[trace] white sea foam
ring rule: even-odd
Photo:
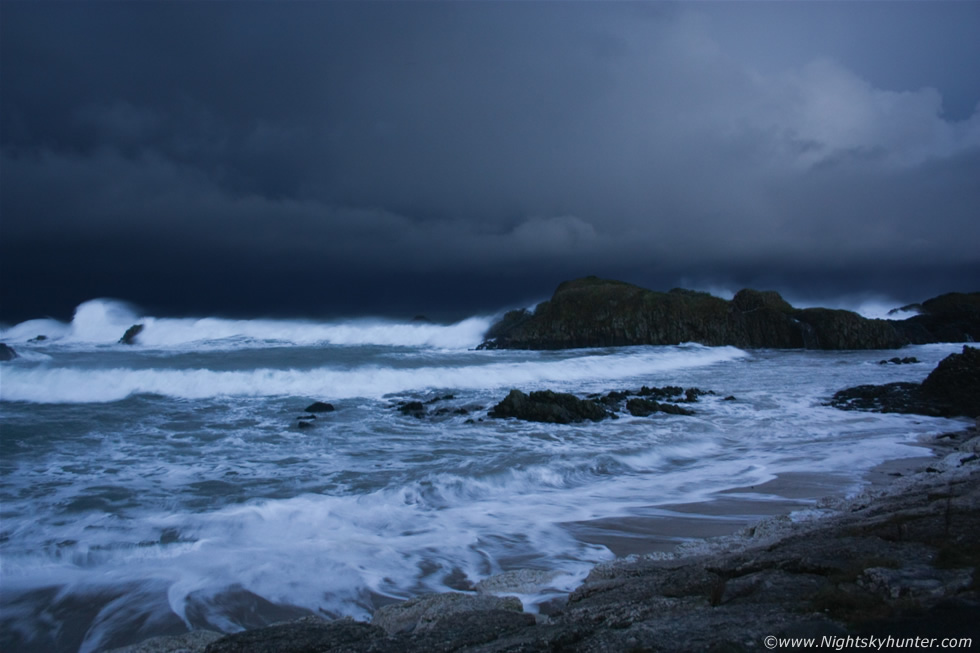
[[[473,317],[448,325],[375,319],[318,322],[306,320],[278,320],[266,319],[236,320],[212,317],[196,318],[170,318],[141,315],[132,305],[117,300],[97,299],[79,305],[69,325],[53,320],[30,320],[0,332],[0,338],[13,343],[24,342],[43,334],[52,342],[80,347],[116,344],[130,326],[141,323],[144,327],[135,340],[136,347],[198,350],[266,346],[272,344],[308,346],[313,345],[377,345],[447,349],[468,349],[478,345],[492,322],[492,317]]]
[[[378,398],[390,394],[441,388],[471,389],[476,390],[553,383],[600,382],[732,361],[747,355],[744,351],[731,347],[714,348],[691,346],[643,349],[615,355],[586,355],[550,362],[493,362],[481,365],[435,366],[408,369],[376,366],[365,366],[348,369],[329,367],[306,370],[266,368],[242,371],[218,371],[206,369],[90,369],[75,367],[11,367],[5,371],[0,396],[2,400],[53,403],[80,403],[117,401],[135,394],[153,394],[185,399],[198,399],[222,396],[317,396],[335,399],[358,397]]]

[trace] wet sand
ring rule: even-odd
[[[847,474],[795,472],[780,474],[770,481],[756,485],[732,488],[719,492],[710,500],[697,502],[655,505],[636,510],[632,515],[598,519],[567,524],[567,528],[581,541],[606,546],[618,557],[671,551],[684,542],[728,535],[766,518],[817,507],[819,502],[828,498],[843,498],[859,489],[884,487],[898,478],[926,469],[944,450],[942,439],[919,443],[924,455],[886,461],[868,471],[860,482]]]

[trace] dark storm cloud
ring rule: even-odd
[[[477,308],[494,279],[511,290],[485,295],[482,306],[542,296],[564,277],[598,272],[660,286],[680,280],[806,286],[822,274],[840,291],[873,283],[901,296],[909,280],[935,279],[927,291],[974,288],[980,268],[980,190],[980,44],[980,7],[971,3],[762,4],[436,3],[81,3],[3,4],[0,136],[4,314],[12,314],[45,292],[66,302],[107,294],[189,310],[300,310],[317,300],[343,311],[410,310],[409,305]]]

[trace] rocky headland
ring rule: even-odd
[[[741,290],[730,301],[702,292],[678,289],[660,293],[624,282],[588,277],[560,284],[550,300],[538,304],[534,310],[512,310],[490,328],[482,348],[523,349],[547,349],[639,345],[673,345],[691,341],[711,346],[729,345],[743,348],[870,349],[893,349],[904,345],[940,342],[968,342],[980,340],[980,293],[949,293],[915,305],[920,314],[903,320],[869,319],[847,310],[816,308],[796,309],[774,291]]]

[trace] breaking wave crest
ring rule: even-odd
[[[472,317],[454,324],[444,325],[425,322],[402,322],[378,319],[364,319],[320,322],[303,320],[260,319],[238,320],[213,317],[197,318],[165,318],[141,315],[135,307],[117,300],[99,299],[79,304],[71,322],[67,324],[49,319],[27,321],[0,332],[0,338],[7,342],[22,343],[41,335],[51,342],[81,346],[113,345],[117,343],[130,326],[141,323],[144,327],[135,340],[137,347],[177,349],[216,349],[271,345],[374,345],[462,349],[472,348],[479,344],[492,321],[492,317]]]
[[[3,400],[48,403],[84,403],[117,401],[136,394],[152,394],[184,399],[200,399],[223,396],[315,396],[333,399],[360,397],[378,398],[391,394],[442,388],[481,390],[548,383],[557,384],[600,382],[721,363],[744,357],[747,353],[733,347],[687,346],[634,349],[612,354],[588,354],[554,361],[520,362],[497,361],[493,356],[484,357],[474,354],[470,364],[402,368],[371,365],[350,368],[324,367],[303,370],[266,368],[231,371],[155,368],[147,369],[58,367],[10,367],[4,371]]]

